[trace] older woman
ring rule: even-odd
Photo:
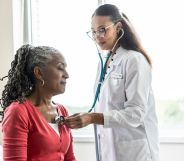
[[[16,52],[15,58],[11,64],[11,68],[8,74],[8,81],[2,94],[2,102],[4,110],[4,116],[2,125],[3,135],[3,155],[4,161],[43,161],[75,161],[75,157],[73,151],[71,130],[61,123],[61,118],[68,116],[67,110],[63,106],[52,101],[52,97],[58,94],[64,93],[65,90],[66,80],[69,76],[66,70],[66,63],[64,58],[59,51],[51,47],[43,46],[34,47],[29,45],[24,45]]]

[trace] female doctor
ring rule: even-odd
[[[137,37],[131,24],[127,17],[123,14],[121,14],[116,6],[109,4],[105,4],[97,8],[92,16],[91,31],[87,33],[91,34],[92,38],[101,49],[109,51],[107,55],[102,58],[102,56],[99,52],[99,56],[103,59],[99,65],[95,87],[97,100],[91,108],[95,107],[95,112],[91,113],[91,109],[86,113],[75,114],[66,118],[65,124],[72,129],[84,127],[90,124],[95,124],[96,129],[95,131],[96,135],[97,153],[97,161],[158,161],[158,138],[157,119],[155,111],[155,104],[151,84],[151,62],[147,54],[142,47],[140,42]]]

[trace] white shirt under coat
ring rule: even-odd
[[[100,125],[97,126],[98,140],[100,148],[100,153],[101,161],[159,161],[158,152],[159,151],[158,144],[159,144],[158,137],[157,119],[155,111],[155,103],[153,94],[151,86],[151,68],[144,56],[140,53],[135,51],[123,49],[122,47],[119,47],[113,57],[113,61],[109,65],[105,78],[100,90],[99,99],[96,104],[95,111],[103,113],[104,117],[104,126]],[[99,65],[95,87],[96,89],[101,69]]]

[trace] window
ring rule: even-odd
[[[98,56],[92,41],[88,37],[86,33],[90,28],[90,18],[92,13],[97,6],[97,2],[81,0],[75,2],[55,0],[54,2],[51,0],[32,0],[32,19],[33,45],[46,45],[54,47],[60,50],[65,57],[68,65],[67,67],[70,77],[67,84],[71,84],[67,86],[66,93],[56,98],[59,102],[66,104],[70,106],[79,107],[90,106],[92,99],[93,82],[94,82],[98,60]]]
[[[137,1],[131,0],[127,1],[123,0],[106,0],[105,3],[112,3],[118,6],[129,18],[133,24],[142,41],[143,45],[153,60],[153,88],[156,100],[156,104],[159,120],[159,124],[161,131],[160,135],[166,137],[175,136],[179,137],[184,136],[184,97],[183,93],[184,85],[184,76],[182,76],[182,70],[184,69],[184,65],[182,57],[184,50],[182,46],[184,34],[184,22],[182,21],[184,12],[182,8],[182,0],[173,0],[169,1],[165,0],[151,0],[153,1],[141,0]],[[91,105],[93,100],[93,86],[98,60],[97,52],[94,44],[86,35],[86,31],[90,30],[90,17],[98,5],[97,1],[92,1],[80,0],[76,1],[44,0],[31,0],[32,14],[32,43],[35,45],[47,45],[52,46],[60,50],[65,57],[68,65],[68,71],[70,75],[65,93],[55,97],[55,100],[69,108],[70,113],[81,112],[87,112]],[[81,130],[76,130],[79,134],[92,135],[92,127],[88,127]]]
[[[91,22],[90,18],[98,3],[97,1],[91,1],[81,0],[77,1],[45,0],[31,0],[32,12],[32,41],[33,45],[46,45],[54,47],[60,50],[63,55],[65,56],[67,64],[67,69],[70,76],[67,82],[66,90],[64,94],[59,95],[54,98],[55,101],[65,105],[71,114],[78,112],[87,112],[92,104],[93,100],[93,87],[96,75],[97,66],[98,62],[98,55],[94,44],[91,39],[87,36],[86,32],[90,30],[91,26],[90,24]],[[81,133],[79,134],[89,135],[93,134],[91,126],[90,126],[80,130],[74,130],[74,134]]]

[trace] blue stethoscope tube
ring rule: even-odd
[[[116,41],[112,49],[109,53],[105,62],[104,67],[103,65],[103,61],[100,53],[96,43],[95,44],[96,47],[98,51],[99,59],[100,57],[101,68],[101,72],[98,84],[95,95],[93,103],[91,107],[88,111],[89,112],[91,112],[95,106],[97,100],[99,96],[101,86],[103,82],[104,76],[106,71],[106,67],[107,63],[115,48],[119,40],[123,37],[124,33],[124,31],[125,30],[121,29],[121,33],[122,31],[121,35]]]
[[[103,82],[106,70],[106,66],[109,59],[112,54],[112,52],[111,50],[109,54],[108,54],[104,65],[103,66],[103,61],[100,53],[98,53],[100,59],[101,67],[101,71],[99,80],[95,95],[93,103],[91,107],[88,111],[89,112],[91,112],[95,106],[97,100],[99,96],[101,86]]]

